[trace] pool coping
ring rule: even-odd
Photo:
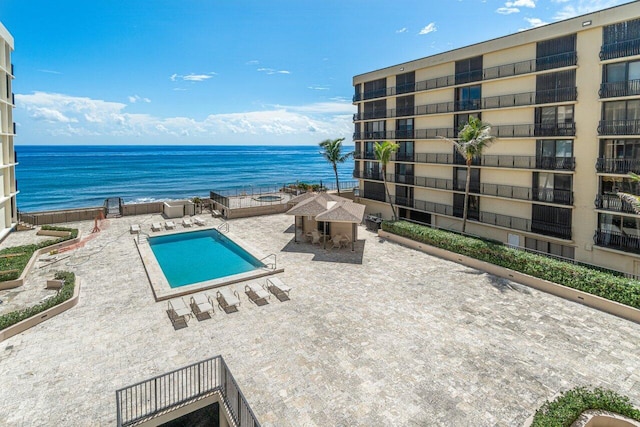
[[[162,301],[232,284],[251,280],[275,274],[284,272],[284,268],[261,268],[251,271],[179,287],[171,288],[147,240],[149,238],[177,234],[213,230],[220,231],[214,226],[205,227],[177,228],[173,230],[167,230],[148,235],[144,239],[139,235],[134,238],[135,243],[156,301]],[[231,232],[221,233],[258,260],[262,260],[269,256],[247,243]]]

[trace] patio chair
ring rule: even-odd
[[[167,230],[171,229],[175,229],[175,223],[172,221],[166,221],[165,223],[165,227]]]
[[[214,308],[209,298],[202,294],[194,294],[190,299],[190,304],[191,310],[195,316],[199,321],[209,319],[211,318],[211,314],[214,314]]]
[[[168,301],[168,306],[167,313],[175,329],[180,329],[186,327],[189,319],[191,317],[190,310],[181,298],[176,298]]]
[[[320,244],[321,242],[322,235],[316,230],[314,230],[310,233],[312,233],[312,239],[311,243],[314,244]]]
[[[206,225],[206,222],[200,218],[198,217],[194,217],[193,220],[194,223],[200,226],[202,226]]]
[[[193,224],[190,218],[183,218],[182,223],[183,227],[191,227]]]
[[[340,234],[336,234],[338,235],[333,236],[331,240],[333,249],[334,248],[338,248],[338,249],[342,247],[342,235]]]
[[[212,217],[222,217],[222,213],[220,211],[216,210],[212,210]]]
[[[154,222],[153,224],[152,222],[151,229],[153,231],[160,231],[162,228],[162,224],[158,222]]]
[[[140,233],[141,229],[139,224],[132,224],[130,227],[130,233],[132,234],[136,234]]]
[[[266,281],[267,289],[277,297],[281,301],[286,301],[290,299],[289,295],[291,288],[284,283],[280,278],[276,277],[269,277]]]
[[[217,291],[216,295],[216,299],[218,303],[219,307],[227,313],[237,312],[240,305],[240,301],[238,293],[230,288],[224,288]]]
[[[245,292],[251,301],[257,305],[260,306],[268,304],[267,298],[268,299],[270,298],[270,294],[260,284],[256,283],[250,283],[247,285],[245,285]]]

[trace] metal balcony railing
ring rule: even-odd
[[[595,197],[594,204],[597,209],[634,214],[636,213],[632,205],[622,199],[616,195],[612,194],[600,194]]]
[[[356,178],[381,181],[383,180],[382,173],[377,171],[366,171],[354,170],[353,173],[353,177]]]
[[[631,80],[620,82],[614,82],[602,83],[599,92],[599,96],[602,98],[608,98],[628,96],[640,95],[640,79],[636,80]]]
[[[532,193],[534,201],[538,201],[566,205],[573,205],[573,192],[569,190],[565,190],[545,188],[534,188]]]
[[[633,253],[640,253],[640,236],[635,234],[630,234],[613,231],[596,230],[593,240],[597,246],[605,247]],[[633,230],[637,233],[639,230]]]
[[[596,162],[596,168],[597,172],[603,173],[626,174],[630,172],[640,173],[640,159],[620,159],[602,158],[598,158]]]
[[[602,45],[601,50],[599,55],[601,60],[611,59],[629,56],[640,55],[640,38]]]
[[[126,387],[116,391],[117,426],[131,426],[142,420],[152,418],[159,414],[195,401],[203,396],[215,392],[219,393],[235,424],[242,427],[259,427],[260,425],[222,357],[218,356],[178,369]]]
[[[636,135],[640,134],[640,120],[636,119],[630,120],[604,120],[599,122],[598,131],[599,135]]]

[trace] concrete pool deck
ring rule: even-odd
[[[229,220],[233,233],[264,252],[277,254],[278,264],[286,269],[279,277],[292,287],[291,300],[283,303],[272,297],[268,306],[253,306],[242,292],[243,284],[231,285],[243,298],[239,312],[228,315],[218,310],[211,320],[190,320],[188,328],[174,330],[165,312],[166,302],[155,302],[128,226],[143,222],[143,229],[160,217],[148,215],[109,220],[108,227],[84,246],[69,252],[70,258],[36,272],[69,269],[83,278],[78,306],[0,344],[0,425],[57,425],[90,426],[115,424],[115,389],[218,354],[223,356],[262,426],[421,426],[426,425],[521,426],[544,401],[567,389],[582,385],[602,386],[629,396],[635,405],[640,405],[640,325],[501,279],[388,242],[361,227],[356,252],[320,248],[307,243],[294,243],[291,218],[284,215]],[[94,223],[72,223],[88,235]],[[12,233],[2,245],[14,246],[11,239],[23,233]]]

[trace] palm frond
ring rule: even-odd
[[[622,201],[628,203],[632,208],[636,214],[640,214],[640,196],[633,195],[628,193],[620,192],[618,192],[617,195]]]

